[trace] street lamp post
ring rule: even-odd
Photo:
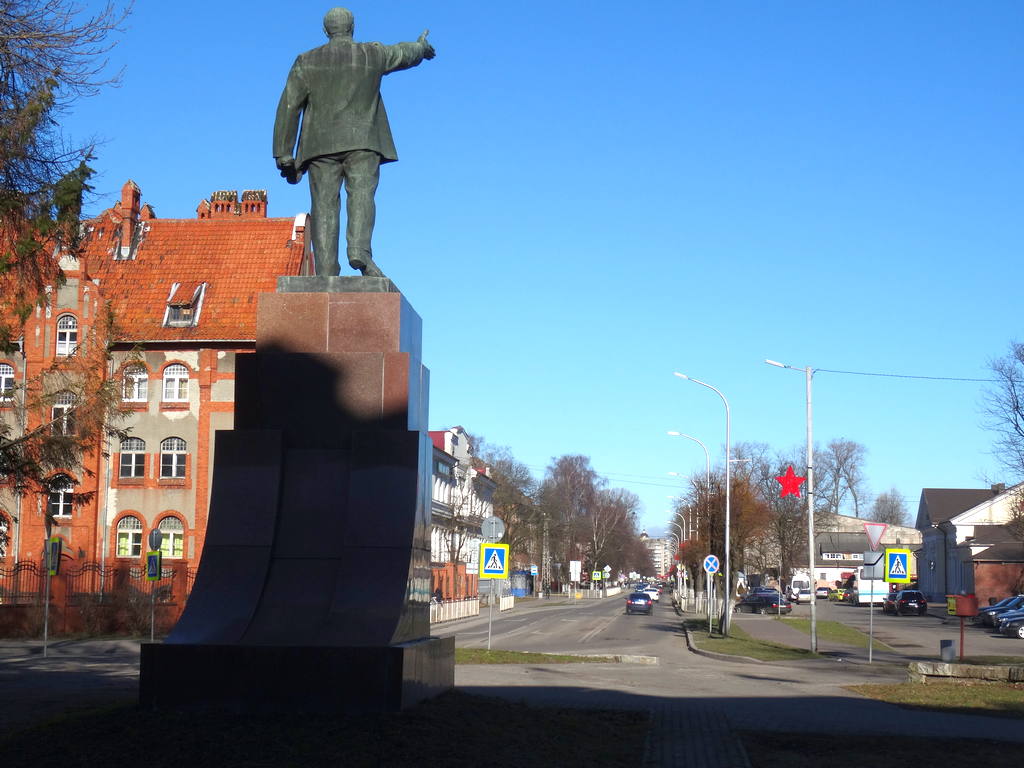
[[[682,559],[677,559],[675,563],[676,569],[676,588],[677,598],[681,600],[680,595],[682,591],[681,569]],[[668,523],[679,529],[682,538],[684,534],[683,527],[671,520],[669,520]],[[680,538],[680,542],[677,548],[677,555],[681,547],[681,543],[683,539]]]
[[[666,433],[671,436],[678,436],[686,438],[695,442],[702,448],[705,454],[706,463],[704,494],[710,494],[710,455],[706,446],[702,441],[695,437],[675,430],[671,430]],[[690,536],[692,539],[692,530],[693,524],[691,511],[691,517],[689,524],[691,530]]]
[[[687,434],[672,430],[667,432],[668,435],[673,436],[680,436],[691,440],[699,444],[705,453],[706,461],[706,483],[709,487],[710,481],[710,458],[708,450],[704,443],[697,438]]]
[[[726,429],[725,496],[725,531],[724,554],[724,589],[725,607],[721,624],[723,635],[728,636],[731,620],[732,602],[730,560],[730,490],[731,476],[730,443],[731,420],[728,400],[720,390],[711,385],[678,372],[674,372],[675,377],[691,381],[714,391],[722,399],[726,413]]]
[[[806,393],[807,473],[806,481],[807,495],[808,538],[808,548],[810,583],[813,589],[816,584],[814,576],[815,562],[814,501],[813,452],[813,443],[812,380],[815,369],[810,367],[800,368],[771,360],[764,360],[768,364],[777,367],[805,372]],[[813,593],[810,603],[810,652],[817,653],[816,610],[815,599]]]

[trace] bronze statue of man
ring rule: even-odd
[[[423,59],[432,59],[436,55],[424,32],[417,41],[386,46],[379,43],[358,43],[353,40],[354,20],[350,10],[335,7],[326,13],[323,24],[329,43],[299,55],[293,65],[279,103],[274,126],[273,151],[277,167],[290,183],[298,183],[305,172],[309,177],[312,213],[312,236],[317,275],[339,275],[340,188],[343,181],[347,192],[347,255],[349,264],[366,276],[384,277],[372,258],[371,240],[375,219],[374,193],[378,184],[380,164],[398,160],[380,90],[381,78],[388,73],[417,66]]]

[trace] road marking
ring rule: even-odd
[[[586,643],[596,635],[609,627],[618,617],[618,614],[611,617],[600,623],[593,629],[583,635],[578,642],[582,643]]]

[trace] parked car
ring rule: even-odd
[[[997,611],[1004,609],[1022,596],[1018,595],[1012,595],[988,606],[980,607],[977,615],[971,619],[973,623],[987,623],[985,617]]]
[[[796,602],[799,604],[810,603],[813,598],[810,589],[801,589],[797,591]]]
[[[845,598],[847,591],[847,589],[843,587],[836,587],[831,589],[830,589],[827,600],[835,602],[842,602]]]
[[[1008,620],[1001,621],[999,631],[1004,635],[1008,637],[1014,637],[1020,639],[1024,639],[1024,616]]]
[[[752,592],[736,603],[734,611],[765,614],[774,613],[788,614],[793,610],[790,602],[781,597],[778,593],[773,591],[772,593],[758,593]]]
[[[897,615],[904,615],[908,613],[915,613],[919,615],[927,614],[927,602],[923,594],[916,590],[902,590],[897,592],[886,595],[882,603],[882,612]]]
[[[986,626],[997,627],[1000,618],[1003,614],[1020,609],[1024,606],[1024,595],[1017,595],[1000,605],[994,606],[979,610],[980,622]]]
[[[653,599],[647,592],[634,592],[626,597],[626,614],[637,613],[644,613],[651,616],[653,610]]]
[[[815,589],[815,599],[828,599],[830,590],[828,586],[820,586]]]

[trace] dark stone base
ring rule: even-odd
[[[454,688],[454,638],[431,637],[388,647],[314,647],[166,644],[143,644],[141,649],[140,704],[143,708],[158,709],[200,705],[222,706],[241,712],[276,711],[307,711],[349,713],[385,712],[402,710]]]

